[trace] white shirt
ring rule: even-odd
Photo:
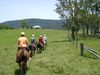
[[[47,37],[43,37],[43,43],[46,43],[47,39]]]
[[[35,38],[36,37],[31,37],[31,40],[34,40]]]

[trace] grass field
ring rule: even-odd
[[[62,30],[45,30],[47,29],[41,30],[43,29],[37,30],[32,30],[20,29],[17,29],[13,30],[0,30],[0,75],[20,75],[18,69],[19,69],[18,65],[15,61],[15,55],[17,48],[17,40],[20,35],[20,32],[23,31],[26,33],[26,36],[30,42],[30,38],[33,33],[34,33],[37,39],[40,34],[47,34],[48,40],[48,44],[47,49],[42,52],[41,54],[37,54],[34,56],[33,56],[32,60],[29,61],[28,68],[29,68],[26,74],[27,75],[100,75],[100,59],[96,59],[95,56],[94,56],[87,52],[85,52],[84,56],[80,56],[80,49],[79,47],[81,42],[82,42],[87,46],[99,51],[100,53],[100,40],[98,39],[86,39],[78,41],[78,45],[77,49],[76,46],[71,43],[73,42],[69,42],[67,38],[67,32]]]

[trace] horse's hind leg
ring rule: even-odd
[[[39,48],[39,53],[42,53],[42,48]]]
[[[26,62],[22,65],[23,73],[25,74],[28,68],[27,65],[27,61],[24,61]]]
[[[28,68],[27,65],[27,61],[26,60],[25,66],[25,70],[29,69]]]
[[[37,53],[39,53],[39,49],[37,47]]]
[[[35,48],[33,50],[34,52],[34,56],[35,54]]]
[[[33,55],[33,51],[31,50],[30,55],[31,59]]]
[[[18,63],[18,64],[20,68],[20,63]]]

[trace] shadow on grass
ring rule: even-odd
[[[15,71],[15,75],[21,75],[21,73],[20,69],[16,69]]]
[[[54,40],[56,41],[51,41],[54,42],[70,42],[70,40]]]
[[[19,68],[20,69],[15,69],[15,75],[26,75],[27,71],[27,69],[25,73],[21,74],[21,69]]]
[[[83,55],[84,57],[92,59],[99,59],[95,57],[95,56]]]

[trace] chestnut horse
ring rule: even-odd
[[[30,55],[28,51],[24,48],[21,48],[17,51],[16,56],[18,61],[16,62],[18,63],[21,70],[21,73],[25,73],[27,69],[27,60],[28,60]]]

